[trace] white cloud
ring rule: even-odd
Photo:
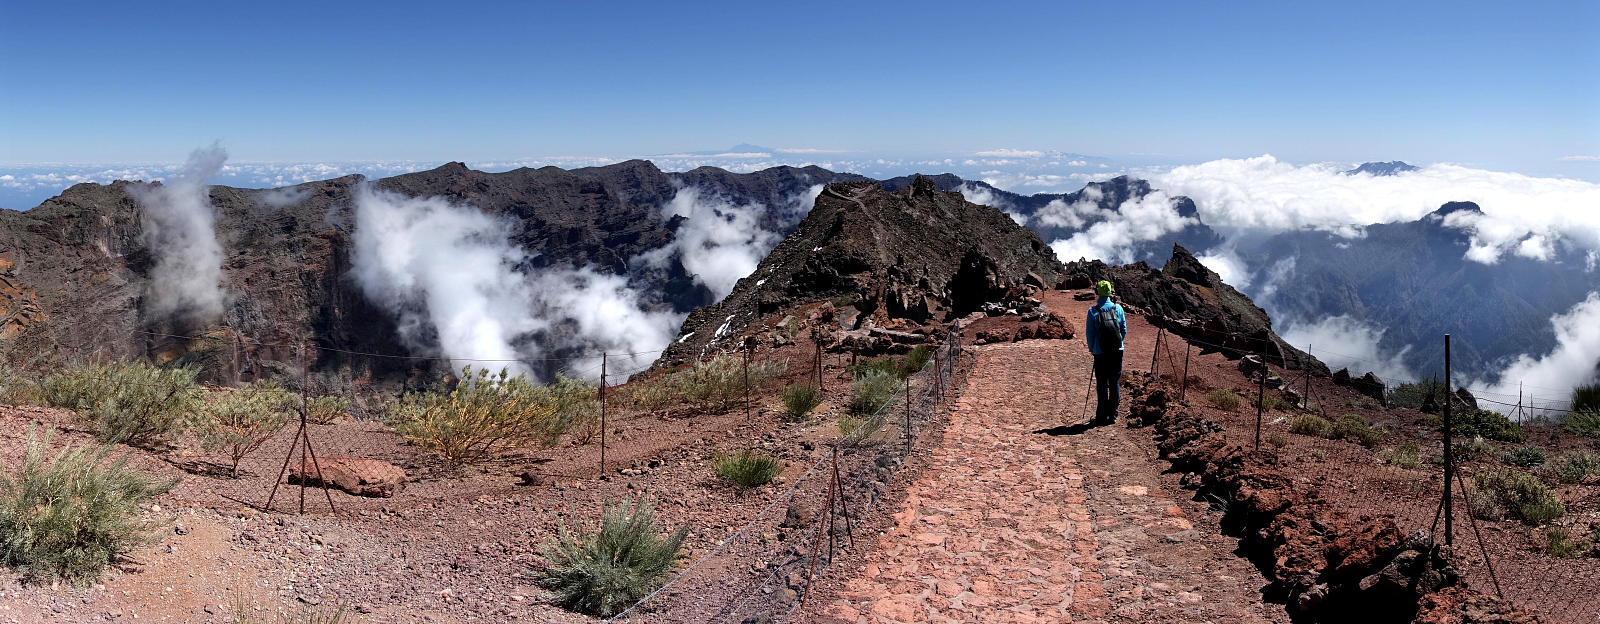
[[[1520,386],[1548,389],[1567,389],[1555,394],[1565,400],[1572,387],[1596,381],[1597,367],[1600,363],[1600,292],[1591,292],[1587,298],[1564,313],[1553,316],[1550,320],[1558,345],[1547,354],[1524,354],[1509,362],[1494,381],[1484,380],[1473,381],[1469,385],[1472,390],[1492,394],[1496,400],[1505,401],[1510,397],[1517,396]],[[1497,407],[1501,412],[1507,408]]]
[[[968,202],[992,207],[1003,212],[1019,225],[1026,226],[1028,221],[1027,216],[1021,213],[1008,201],[988,188],[969,183],[961,186],[958,190]]]
[[[1377,345],[1385,330],[1361,322],[1344,315],[1327,317],[1312,323],[1284,323],[1279,332],[1281,337],[1295,347],[1309,352],[1334,370],[1348,368],[1352,375],[1359,376],[1371,371],[1391,385],[1397,382],[1407,382],[1417,380],[1416,374],[1404,363],[1404,358],[1410,347],[1404,347],[1398,352],[1385,352]]]
[[[1052,241],[1051,246],[1062,262],[1071,262],[1081,258],[1100,259],[1112,265],[1135,261],[1134,243],[1155,240],[1170,233],[1176,232],[1196,223],[1195,219],[1179,215],[1174,206],[1176,202],[1164,191],[1155,191],[1143,197],[1126,201],[1113,212],[1101,211],[1105,218],[1068,238]]]
[[[774,151],[778,153],[789,154],[820,154],[847,153],[847,150],[839,150],[812,148],[775,148]]]
[[[987,157],[1012,158],[1038,158],[1044,156],[1044,152],[1037,150],[1022,150],[1016,149],[1003,148],[976,152],[974,156]]]
[[[546,347],[627,353],[653,351],[666,345],[682,322],[682,315],[645,309],[641,294],[628,286],[624,277],[599,273],[588,267],[545,269],[530,275],[516,268],[529,260],[527,253],[507,238],[508,227],[501,218],[436,197],[414,198],[365,186],[357,187],[352,274],[366,297],[395,316],[401,336],[414,351],[456,358],[451,365],[457,370],[468,364],[532,375],[533,368],[524,364],[547,354]],[[598,358],[588,358],[568,365],[575,374],[596,378]],[[545,345],[531,342],[535,332],[545,332]],[[648,362],[653,355],[630,356]],[[436,334],[437,344],[427,339]]]
[[[737,205],[725,198],[713,195],[695,187],[683,187],[661,209],[663,219],[679,216],[686,218],[676,232],[674,241],[666,246],[641,254],[638,260],[650,265],[661,266],[676,255],[686,270],[720,300],[731,292],[739,280],[753,272],[759,263],[782,238],[779,234],[761,227],[761,219],[767,208],[761,204]],[[823,185],[814,185],[782,208],[790,217],[810,209]]]
[[[182,171],[161,186],[131,186],[128,191],[143,209],[142,230],[145,243],[155,257],[148,288],[149,300],[145,311],[156,317],[176,316],[207,322],[221,318],[225,294],[221,286],[223,250],[216,237],[214,208],[210,202],[208,180],[220,171],[228,155],[222,148],[215,146],[194,150]]]
[[[1175,195],[1187,195],[1195,201],[1202,220],[1213,227],[1261,230],[1269,232],[1303,229],[1328,231],[1346,237],[1360,236],[1364,225],[1417,220],[1451,201],[1473,201],[1484,213],[1455,212],[1443,224],[1464,230],[1472,236],[1467,259],[1491,264],[1508,252],[1548,257],[1560,243],[1591,249],[1600,248],[1600,184],[1560,178],[1540,178],[1439,163],[1396,176],[1345,175],[1343,165],[1321,164],[1299,166],[1281,162],[1269,155],[1241,160],[1221,160],[1181,167],[1151,177],[1156,186]]]
[[[1219,275],[1223,282],[1241,291],[1250,286],[1252,282],[1252,273],[1246,264],[1238,255],[1232,246],[1224,245],[1207,251],[1195,257],[1202,264]]]
[[[291,205],[299,203],[309,196],[311,192],[310,188],[295,186],[288,186],[280,188],[266,189],[256,194],[254,198],[257,203],[264,208],[271,210],[276,210]]]

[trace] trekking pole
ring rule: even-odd
[[[1086,392],[1082,414],[1080,420],[1087,418],[1087,409],[1090,396],[1093,392],[1095,381],[1095,372],[1091,366],[1091,374],[1087,381],[1086,388]]]

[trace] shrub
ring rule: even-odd
[[[1319,416],[1308,414],[1302,414],[1290,420],[1289,425],[1291,433],[1319,437],[1327,437],[1333,433],[1333,424]]]
[[[1492,457],[1497,451],[1496,447],[1486,441],[1481,437],[1474,437],[1469,439],[1453,443],[1453,454],[1458,461],[1468,461],[1483,457]]]
[[[897,372],[902,378],[910,376],[922,370],[931,359],[933,352],[932,346],[920,345],[915,347],[898,361],[898,368]]]
[[[1288,439],[1279,434],[1267,434],[1263,439],[1267,444],[1276,448],[1280,448],[1285,447],[1288,443]]]
[[[49,405],[74,410],[82,421],[91,426],[102,441],[148,447],[173,442],[196,418],[205,392],[196,383],[197,370],[188,368],[166,369],[143,363],[86,365],[48,376],[41,384],[41,395]]]
[[[107,444],[66,446],[47,461],[46,450],[54,436],[48,432],[39,438],[30,429],[23,458],[8,473],[0,474],[0,562],[33,580],[65,579],[79,582],[95,578],[112,560],[154,540],[160,524],[140,519],[140,505],[170,490],[177,481],[160,481],[128,466],[129,455],[107,461],[114,446]]]
[[[1555,474],[1561,483],[1570,484],[1579,483],[1586,477],[1590,475],[1600,475],[1600,457],[1591,451],[1580,450],[1564,456],[1558,463],[1555,469]]]
[[[1241,398],[1231,390],[1220,388],[1209,391],[1205,396],[1206,400],[1215,407],[1227,411],[1233,411],[1239,408],[1242,402]]]
[[[1589,384],[1580,386],[1574,388],[1571,395],[1571,410],[1578,412],[1586,412],[1600,415],[1600,384]]]
[[[269,618],[262,614],[259,607],[249,603],[241,597],[236,596],[230,610],[231,624],[341,624],[352,621],[348,605],[341,603],[328,608],[305,606],[295,606],[292,613],[279,614],[277,618]]]
[[[1520,443],[1526,440],[1526,434],[1522,428],[1511,421],[1505,416],[1493,411],[1477,409],[1464,409],[1451,415],[1453,435],[1466,437],[1477,436],[1504,442]],[[1442,431],[1442,415],[1429,415],[1425,420],[1429,425]]]
[[[804,419],[815,407],[821,403],[823,396],[821,391],[815,386],[808,384],[793,384],[783,389],[781,397],[786,409],[785,418],[791,421],[799,421]]]
[[[1473,510],[1480,518],[1493,519],[1509,516],[1531,525],[1544,524],[1559,517],[1565,513],[1564,505],[1556,495],[1547,488],[1533,475],[1513,469],[1506,468],[1478,474],[1474,477],[1477,488],[1471,499]]]
[[[599,406],[598,387],[558,372],[555,381],[550,384],[532,387],[532,400],[555,409],[554,415],[558,423],[556,427],[561,431],[576,431],[578,437],[586,443],[599,432]]]
[[[349,414],[352,404],[347,397],[336,395],[325,395],[311,399],[307,403],[307,420],[312,423],[322,425],[330,424],[339,418]]]
[[[23,377],[17,370],[0,364],[0,404],[9,405],[20,405],[36,403],[40,401],[38,385]]]
[[[1545,464],[1547,460],[1545,451],[1541,446],[1529,445],[1501,453],[1502,462],[1512,466],[1525,467],[1531,467]]]
[[[897,391],[901,388],[902,380],[892,373],[878,370],[868,370],[855,380],[849,407],[850,412],[857,415],[870,416],[889,406],[893,403]]]
[[[1566,430],[1576,435],[1592,438],[1600,438],[1600,410],[1571,412],[1566,416],[1565,423]]]
[[[651,383],[665,384],[666,390],[665,405],[688,401],[702,408],[726,410],[745,397],[745,371],[742,356],[721,354],[708,361],[698,361],[688,368],[664,375]],[[748,368],[749,381],[752,392],[785,373],[787,366],[783,361],[751,361]]]
[[[1582,548],[1573,541],[1565,529],[1558,527],[1549,527],[1545,533],[1545,552],[1550,556],[1560,558],[1569,557],[1578,553]]]
[[[1427,397],[1431,394],[1436,403],[1442,403],[1444,395],[1447,391],[1446,385],[1443,381],[1425,380],[1417,383],[1398,384],[1388,391],[1388,400],[1391,406],[1413,409],[1421,409]]]
[[[933,351],[932,347],[925,345],[919,345],[903,356],[887,356],[865,360],[852,367],[852,377],[859,378],[874,370],[892,374],[902,380],[913,375],[924,368],[932,357]]]
[[[685,526],[663,538],[654,514],[655,501],[647,494],[633,504],[628,501],[605,503],[599,527],[588,531],[582,525],[569,528],[564,520],[558,519],[558,535],[540,550],[548,565],[537,575],[542,584],[556,593],[557,600],[564,608],[601,617],[609,617],[648,595],[671,569],[679,557],[679,550],[689,528]]]
[[[870,437],[882,428],[883,419],[872,417],[860,418],[848,416],[840,416],[837,421],[841,436],[852,438],[859,441]]]
[[[214,393],[202,410],[204,422],[203,445],[208,450],[222,448],[231,460],[231,476],[237,479],[239,463],[247,454],[257,449],[281,429],[289,421],[289,410],[298,406],[299,399],[272,383],[260,383],[233,390]]]
[[[770,482],[781,470],[781,463],[774,459],[747,449],[736,453],[727,454],[719,453],[714,460],[713,465],[716,474],[723,479],[744,488],[756,487]]]
[[[484,461],[506,451],[535,444],[553,445],[565,429],[555,406],[544,403],[532,383],[522,376],[510,377],[504,369],[494,377],[485,370],[475,371],[469,366],[464,368],[461,381],[450,391],[439,388],[430,391],[410,393],[388,406],[388,418],[397,433],[412,443],[438,454],[446,463],[455,466]]]
[[[1389,460],[1389,463],[1398,467],[1409,470],[1419,468],[1422,464],[1421,449],[1419,445],[1413,442],[1405,442],[1396,447]]]
[[[1276,395],[1266,395],[1263,400],[1263,406],[1265,410],[1272,411],[1286,411],[1294,409],[1295,405],[1281,397]]]
[[[1334,424],[1330,438],[1354,441],[1368,448],[1376,448],[1381,442],[1383,436],[1382,432],[1374,428],[1362,417],[1356,414],[1344,414]]]

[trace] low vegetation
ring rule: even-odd
[[[203,403],[204,390],[196,383],[197,370],[188,368],[161,368],[149,364],[137,363],[93,364],[76,367],[48,376],[40,384],[40,397],[50,406],[70,409],[105,442],[122,443],[150,448],[174,442],[194,422]]]
[[[1564,423],[1566,430],[1576,435],[1591,438],[1600,438],[1600,410],[1587,410],[1585,411],[1576,411],[1568,414]]]
[[[540,550],[547,566],[536,574],[542,584],[554,592],[557,603],[570,610],[600,617],[612,616],[649,594],[671,570],[679,558],[679,551],[688,531],[687,525],[664,537],[655,516],[655,500],[647,494],[634,503],[626,500],[606,503],[598,527],[568,526],[564,520],[558,520],[557,535]]]
[[[888,370],[869,369],[862,372],[856,379],[853,386],[849,409],[852,414],[870,416],[891,405],[904,380]]]
[[[322,425],[330,424],[342,417],[348,415],[352,407],[352,402],[348,398],[337,395],[323,395],[307,401],[307,419],[310,423]]]
[[[531,400],[554,409],[555,429],[564,432],[571,432],[583,442],[587,442],[600,432],[598,386],[558,373],[554,382],[546,385],[533,386]]]
[[[1235,393],[1231,390],[1222,388],[1217,388],[1206,393],[1205,397],[1208,402],[1215,407],[1227,411],[1233,411],[1238,409],[1242,403],[1242,399]]]
[[[1497,453],[1497,448],[1481,437],[1473,437],[1468,439],[1454,442],[1452,446],[1455,459],[1459,461],[1469,461],[1482,458],[1491,458]]]
[[[1330,436],[1334,429],[1333,423],[1319,416],[1308,414],[1302,414],[1289,421],[1290,433],[1325,438]]]
[[[1477,489],[1472,493],[1470,500],[1473,512],[1478,518],[1491,519],[1513,518],[1530,525],[1543,525],[1565,514],[1565,507],[1560,499],[1532,474],[1509,468],[1503,468],[1475,475],[1474,480]]]
[[[857,440],[863,440],[870,437],[881,429],[883,422],[881,418],[866,417],[862,418],[845,415],[838,418],[837,423],[841,436],[847,437]]]
[[[1268,394],[1263,399],[1263,408],[1268,411],[1287,411],[1295,409],[1296,406],[1280,396]]]
[[[1544,465],[1547,461],[1545,449],[1535,445],[1530,445],[1506,451],[1500,455],[1504,464],[1525,468]]]
[[[221,449],[231,460],[231,477],[238,478],[239,464],[245,456],[257,449],[287,424],[291,410],[296,407],[300,399],[272,383],[256,383],[241,388],[213,393],[201,411],[204,424],[201,428],[204,447],[208,450]]]
[[[388,420],[398,434],[415,444],[435,453],[448,464],[458,466],[490,460],[507,451],[534,445],[552,446],[564,431],[565,424],[558,413],[558,407],[545,402],[546,395],[539,393],[535,385],[522,376],[511,377],[504,369],[497,375],[467,366],[463,371],[461,381],[452,388],[440,387],[429,391],[409,393],[386,407]]]
[[[1574,484],[1582,482],[1588,476],[1600,476],[1600,457],[1593,452],[1583,450],[1579,450],[1564,456],[1554,465],[1554,472],[1559,482],[1566,484]]]
[[[784,388],[781,393],[781,398],[785,408],[785,419],[792,422],[803,421],[808,414],[822,402],[823,397],[822,393],[816,386],[809,384],[794,384]]]
[[[1420,446],[1413,442],[1405,442],[1396,447],[1389,458],[1389,463],[1397,467],[1409,470],[1417,469],[1422,465],[1423,460]]]
[[[276,617],[268,617],[261,608],[240,597],[236,597],[229,611],[230,624],[341,624],[360,621],[352,616],[347,604],[342,603],[328,607],[317,607],[306,605],[294,605],[289,613],[276,614]]]
[[[23,459],[0,475],[0,563],[30,579],[43,581],[62,579],[74,582],[93,580],[115,559],[157,538],[162,523],[141,518],[140,505],[170,490],[177,481],[162,481],[130,467],[128,455],[111,460],[112,444],[65,446],[52,457],[47,457],[53,434],[38,436],[30,429]]]
[[[1332,439],[1340,439],[1355,442],[1369,449],[1376,448],[1380,445],[1384,433],[1373,427],[1362,417],[1356,414],[1344,414],[1333,425],[1332,433],[1328,437]]]
[[[772,481],[782,469],[781,462],[753,450],[746,449],[735,453],[720,453],[713,459],[713,468],[717,475],[724,480],[746,489],[763,485]]]
[[[1482,409],[1464,409],[1457,413],[1453,413],[1451,417],[1453,435],[1465,437],[1479,436],[1492,440],[1514,443],[1520,443],[1526,441],[1526,434],[1522,428],[1500,413]],[[1442,415],[1429,414],[1424,417],[1424,422],[1435,429],[1442,431],[1443,427]]]
[[[40,402],[38,386],[15,369],[4,365],[0,365],[0,405],[21,405]]]
[[[628,384],[623,392],[635,409],[656,413],[686,403],[700,409],[727,410],[745,399],[745,370],[743,356],[720,354],[708,361],[699,361],[686,368]],[[785,373],[788,367],[784,361],[750,361],[748,368],[749,386],[753,395]]]
[[[1435,403],[1440,402],[1447,392],[1446,383],[1439,381],[1425,380],[1420,382],[1398,384],[1388,391],[1387,396],[1389,404],[1394,407],[1413,409],[1421,409],[1430,395],[1434,398]]]
[[[925,344],[914,348],[906,354],[901,356],[887,356],[869,359],[853,366],[851,370],[854,378],[859,378],[869,372],[874,371],[879,371],[891,374],[902,380],[913,375],[924,368],[932,357],[933,349]]]
[[[1268,434],[1263,437],[1263,441],[1275,448],[1282,448],[1288,445],[1288,439],[1279,434]]]
[[[1571,409],[1576,412],[1595,414],[1600,414],[1600,384],[1590,384],[1579,386],[1574,388],[1571,395]]]

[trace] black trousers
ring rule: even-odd
[[[1118,351],[1094,356],[1094,369],[1097,400],[1096,419],[1110,422],[1115,420],[1120,402],[1120,378],[1122,373],[1123,351]]]

